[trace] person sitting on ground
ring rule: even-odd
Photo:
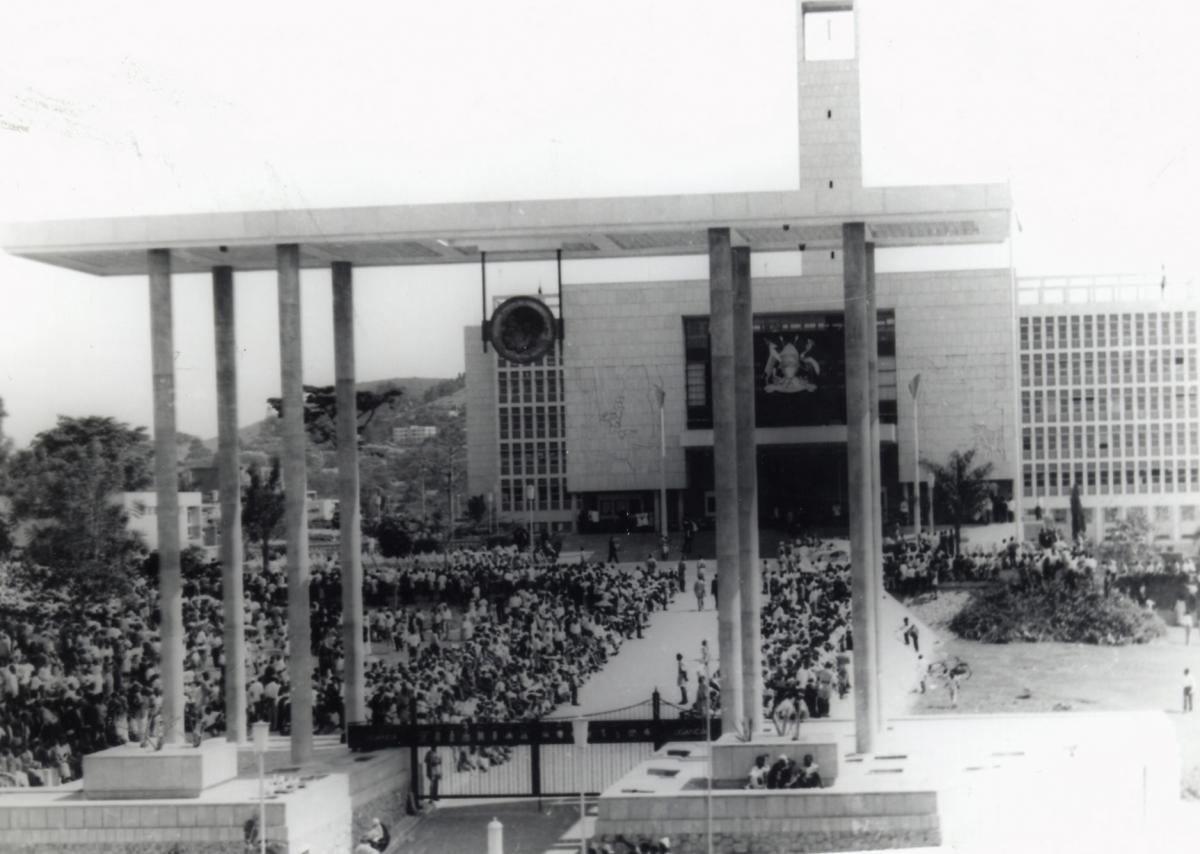
[[[766,778],[768,771],[767,764],[768,754],[760,754],[755,759],[755,763],[749,771],[747,784],[745,788],[750,789],[766,789]]]
[[[779,780],[781,776],[786,769],[788,760],[786,755],[781,754],[778,758],[770,767],[768,771],[766,781],[768,789],[776,789],[780,788]]]
[[[387,849],[390,842],[390,834],[388,828],[381,822],[379,818],[375,816],[365,834],[361,837],[359,845],[355,849],[355,854],[377,854]]]
[[[822,784],[818,765],[811,754],[805,754],[801,765],[796,769],[791,788],[821,788]]]

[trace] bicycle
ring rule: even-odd
[[[932,662],[928,668],[928,676],[936,680],[944,680],[954,676],[960,681],[968,681],[972,675],[972,671],[968,663],[954,655]]]

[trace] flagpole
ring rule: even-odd
[[[920,469],[919,438],[919,418],[917,393],[919,386],[919,373],[911,384],[913,407],[914,466],[914,535],[919,539],[921,532],[921,501],[920,488],[921,484]],[[932,509],[932,491],[931,493],[931,511]]]

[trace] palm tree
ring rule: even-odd
[[[973,520],[991,496],[990,481],[994,466],[990,463],[974,466],[976,448],[963,452],[953,451],[944,465],[923,459],[920,464],[934,476],[934,490],[941,495],[954,530],[954,541],[955,553],[959,552],[961,545],[961,527],[964,522]]]

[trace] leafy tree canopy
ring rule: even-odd
[[[334,386],[306,386],[304,388],[304,420],[306,429],[313,442],[320,446],[337,447],[337,429],[336,424],[337,410],[336,391]],[[382,392],[363,390],[356,391],[356,400],[358,424],[357,428],[360,439],[365,429],[381,408],[386,405],[391,406],[403,396],[403,389],[390,389]],[[277,414],[283,416],[282,398],[274,397],[268,399],[268,403]]]
[[[964,523],[973,520],[985,506],[991,495],[990,481],[994,466],[990,463],[975,466],[976,449],[971,449],[965,452],[953,451],[945,463],[941,464],[923,459],[921,465],[934,476],[936,494],[940,497],[954,529],[956,549],[961,541],[961,528]]]
[[[56,427],[37,435],[29,448],[14,455],[9,470],[9,484],[15,518],[37,522],[28,551],[32,560],[78,593],[122,586],[129,561],[141,552],[140,544],[127,530],[125,512],[116,497],[122,492],[142,490],[150,484],[151,452],[144,428],[134,428],[108,417],[91,416],[82,418],[60,417]]]
[[[1097,550],[1099,559],[1113,562],[1118,566],[1133,567],[1140,563],[1149,564],[1157,559],[1157,554],[1152,544],[1153,531],[1145,511],[1140,509],[1132,509],[1126,513],[1125,518],[1106,528],[1104,537]]]
[[[249,483],[244,493],[242,507],[242,524],[251,539],[261,544],[264,568],[269,562],[269,542],[282,522],[285,514],[286,500],[282,485],[281,465],[278,458],[273,458],[268,475],[264,475],[260,466],[256,463],[251,464],[248,471]]]

